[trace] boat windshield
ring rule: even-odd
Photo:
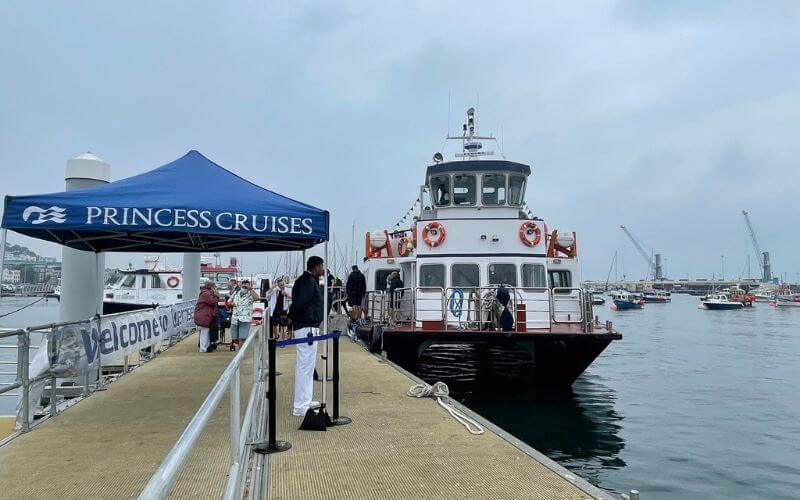
[[[525,177],[520,175],[511,175],[509,178],[509,204],[513,206],[520,206],[523,202],[525,187]]]
[[[121,288],[135,288],[136,276],[132,274],[125,275],[119,280],[118,285]]]

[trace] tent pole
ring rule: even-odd
[[[323,317],[323,334],[328,334],[328,310],[329,306],[328,283],[328,241],[326,240],[324,244],[324,272],[323,276],[324,280],[323,292],[324,290],[323,303],[324,312]],[[327,404],[328,360],[328,340],[325,340],[323,347],[324,371],[321,376],[323,392],[323,403]]]
[[[0,296],[2,296],[2,278],[4,270],[5,248],[6,247],[7,229],[3,227],[0,231]]]

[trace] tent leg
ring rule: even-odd
[[[324,282],[323,290],[324,294],[323,299],[323,334],[328,334],[328,309],[329,305],[328,290],[328,241],[325,241],[324,246],[324,272],[323,276]],[[321,376],[323,393],[322,398],[323,404],[327,404],[328,360],[328,340],[325,340],[323,346],[324,372]]]
[[[3,227],[0,231],[0,296],[2,296],[2,278],[4,270],[5,248],[6,247],[7,229]]]

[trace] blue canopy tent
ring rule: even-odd
[[[256,185],[223,168],[193,149],[181,158],[148,172],[93,188],[51,194],[22,196],[6,196],[1,227],[32,237],[57,243],[77,249],[96,252],[157,252],[278,251],[303,250],[328,240],[329,216],[328,212],[283,196]]]

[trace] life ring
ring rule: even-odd
[[[531,247],[535,246],[540,242],[541,238],[541,229],[532,221],[525,221],[520,227],[519,232],[519,236],[522,242],[527,246]],[[533,235],[532,239],[529,237]]]
[[[406,257],[413,251],[414,247],[413,243],[411,238],[405,236],[400,239],[397,247],[398,255],[402,257]]]
[[[167,286],[170,288],[175,288],[179,285],[179,280],[177,276],[172,276],[167,279]]]
[[[422,233],[423,240],[428,246],[433,247],[441,245],[445,239],[446,235],[445,228],[438,222],[431,222],[424,227]],[[431,239],[431,235],[433,235],[435,239]]]

